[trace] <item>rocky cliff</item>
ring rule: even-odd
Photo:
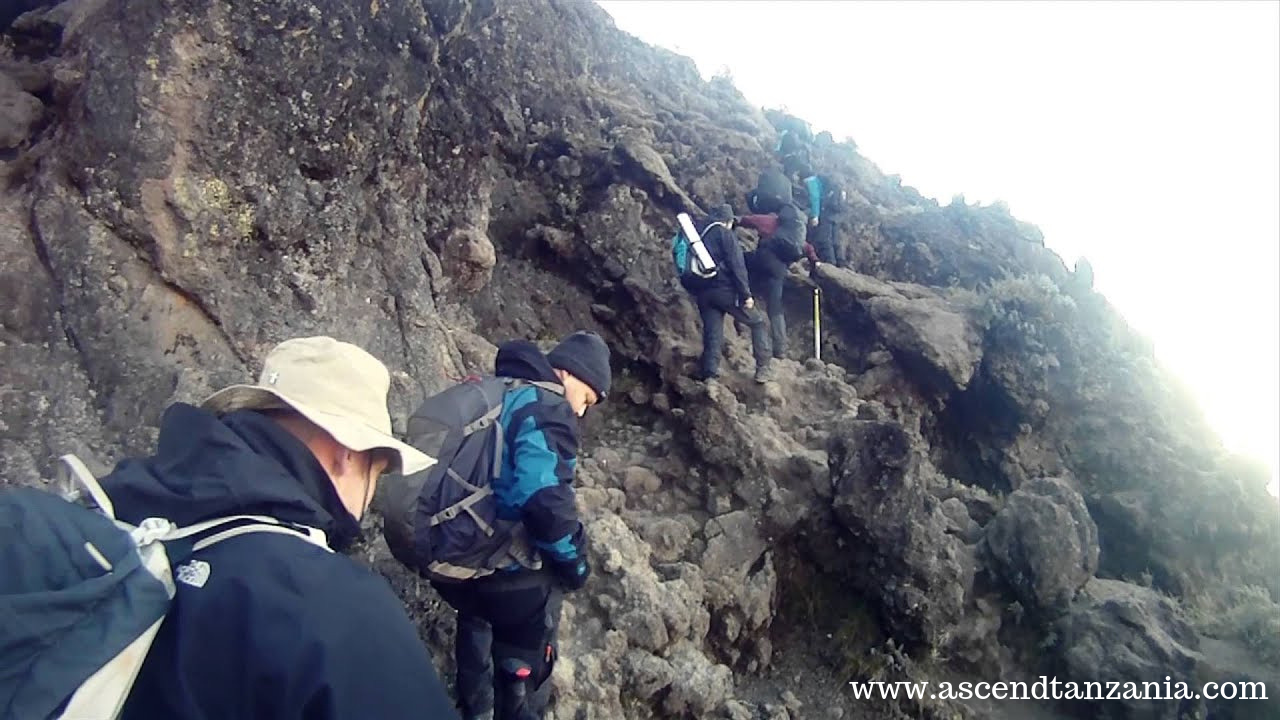
[[[495,343],[518,336],[548,342],[577,327],[600,331],[615,351],[616,398],[587,420],[578,494],[599,572],[566,607],[555,717],[1026,717],[1036,712],[1124,718],[1250,717],[1266,704],[1132,703],[1005,708],[939,700],[853,701],[847,680],[976,679],[1148,680],[1280,677],[1280,521],[1260,470],[1226,454],[1143,340],[1043,243],[1038,230],[999,207],[936,204],[882,172],[849,143],[818,142],[815,162],[851,191],[841,233],[850,264],[794,274],[787,291],[794,343],[775,383],[751,384],[746,336],[731,332],[724,379],[704,385],[687,377],[699,349],[696,314],[668,268],[673,214],[739,200],[771,159],[777,116],[750,106],[726,80],[702,81],[692,62],[621,34],[594,4],[561,0],[359,0],[73,0],[23,14],[4,32],[0,71],[0,389],[0,478],[38,484],[60,452],[77,452],[104,470],[122,454],[148,451],[161,408],[256,374],[258,358],[282,338],[325,332],[364,346],[391,366],[396,420],[457,377],[490,368]],[[426,584],[400,570],[375,536],[360,553],[391,579],[447,672],[451,618]],[[812,288],[822,289],[823,361],[812,359]]]

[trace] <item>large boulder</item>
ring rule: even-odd
[[[731,662],[737,662],[744,648],[754,651],[745,664],[755,668],[768,664],[768,653],[760,654],[761,646],[754,641],[773,619],[775,593],[778,577],[755,519],[748,512],[739,510],[709,520],[704,531],[706,546],[701,565],[706,584],[707,604],[714,616],[713,629],[724,656]]]
[[[1077,592],[1097,572],[1099,552],[1097,529],[1080,494],[1063,479],[1043,478],[1029,482],[1010,495],[1004,506],[986,527],[985,547],[997,572],[1011,588],[1023,606],[1034,611],[1055,615],[1065,611]]]
[[[1183,617],[1174,601],[1148,588],[1116,580],[1093,579],[1085,587],[1082,596],[1056,625],[1059,678],[1079,683],[1099,682],[1105,691],[1109,683],[1136,683],[1139,689],[1145,681],[1163,684],[1166,677],[1195,686],[1197,677],[1199,637]],[[1078,703],[1078,710],[1101,720],[1180,720],[1186,717],[1204,716],[1194,714],[1202,705],[1200,700],[1174,701],[1121,700]]]

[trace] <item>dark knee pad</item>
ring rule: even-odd
[[[550,698],[550,679],[557,653],[554,642],[547,642],[544,647],[536,652],[530,649],[502,646],[496,647],[495,698],[497,720],[539,720]]]

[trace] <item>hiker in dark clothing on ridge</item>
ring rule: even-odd
[[[712,209],[709,219],[712,223],[703,233],[702,240],[719,270],[713,278],[697,278],[689,288],[697,304],[702,325],[703,349],[697,376],[701,380],[707,380],[718,376],[724,339],[724,316],[729,313],[737,321],[749,327],[751,335],[753,354],[756,363],[755,380],[762,383],[770,379],[770,348],[763,314],[755,307],[740,241],[732,227],[734,220],[732,206],[725,204]]]
[[[786,323],[782,299],[784,282],[790,265],[804,256],[806,217],[793,203],[785,203],[776,214],[747,215],[740,218],[741,224],[760,231],[761,239],[758,249],[746,257],[746,264],[749,272],[751,287],[762,292],[769,318],[772,354],[774,358],[785,358],[787,346]]]
[[[793,116],[786,116],[779,127],[779,140],[775,150],[784,172],[793,182],[812,174],[810,155],[810,145],[812,141],[812,132],[807,123]]]
[[[101,481],[121,520],[134,524],[151,517],[165,517],[185,527],[212,518],[254,514],[313,529],[311,541],[294,532],[242,534],[195,552],[191,560],[175,568],[177,594],[150,650],[120,716],[126,720],[231,718],[345,720],[352,718],[424,719],[457,717],[427,652],[402,605],[384,579],[339,552],[356,539],[379,475],[386,470],[420,471],[434,460],[393,437],[386,402],[391,377],[383,364],[358,347],[325,337],[286,340],[269,353],[257,385],[236,385],[214,394],[198,407],[176,402],[163,415],[156,454],[123,461]]]
[[[516,522],[509,548],[492,574],[454,582],[432,580],[432,585],[458,613],[455,651],[458,701],[466,720],[536,720],[541,718],[550,695],[550,678],[558,651],[557,638],[563,594],[583,588],[590,573],[584,528],[579,520],[572,483],[579,447],[577,419],[590,407],[604,400],[611,386],[610,348],[594,333],[576,331],[545,355],[529,341],[510,341],[498,347],[494,375],[528,382],[504,392],[498,423],[503,433],[501,467],[491,484],[499,519]]]

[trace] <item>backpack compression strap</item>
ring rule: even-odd
[[[468,513],[476,524],[487,537],[491,537],[495,531],[480,515],[473,510],[472,506],[489,496],[494,494],[491,486],[479,487],[469,482],[451,468],[447,468],[446,473],[450,478],[470,492],[465,498],[433,515],[429,519],[429,526],[434,527],[442,523],[453,519],[462,512]]]
[[[114,506],[105,492],[94,476],[80,458],[73,454],[66,454],[59,458],[59,480],[61,493],[65,499],[74,501],[78,493],[77,485],[89,494],[102,513],[111,519],[115,520]]]

